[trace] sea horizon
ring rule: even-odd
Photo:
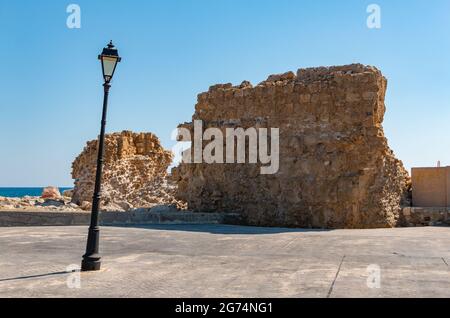
[[[0,197],[19,198],[27,196],[36,197],[37,197],[41,196],[43,189],[47,187],[45,186],[41,187],[0,187]],[[62,194],[62,192],[68,190],[73,189],[73,185],[72,187],[68,187],[56,186]]]

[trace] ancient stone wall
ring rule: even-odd
[[[105,139],[105,149],[102,188],[102,210],[128,210],[133,208],[150,207],[163,204],[173,204],[179,207],[181,203],[174,198],[175,187],[167,177],[167,170],[172,160],[172,153],[163,149],[157,136],[151,133],[134,133],[127,130],[120,133],[106,134]],[[72,198],[73,202],[87,209],[92,201],[97,159],[97,139],[88,142],[82,153],[76,158],[72,165],[72,177],[76,180]]]
[[[361,228],[392,227],[397,225],[402,202],[405,198],[410,178],[401,161],[397,160],[388,146],[382,126],[385,109],[384,101],[387,81],[377,68],[356,64],[339,67],[300,69],[296,75],[291,72],[279,75],[273,75],[255,87],[244,81],[239,87],[228,84],[212,86],[209,91],[199,95],[193,120],[203,120],[203,128],[216,127],[223,129],[227,127],[263,127],[280,129],[280,165],[278,173],[271,175],[260,175],[259,164],[182,164],[173,170],[173,175],[178,184],[178,197],[188,202],[189,208],[202,211],[216,211],[239,212],[247,223],[252,225],[327,228]],[[192,130],[192,122],[181,125]]]

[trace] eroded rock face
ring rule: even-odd
[[[272,75],[254,88],[248,81],[234,87],[230,84],[214,85],[209,91],[199,95],[193,120],[203,120],[203,127],[234,128],[264,127],[280,129],[280,170],[274,175],[261,175],[257,164],[182,164],[173,170],[173,175],[178,184],[178,198],[188,201],[188,207],[194,210],[240,212],[247,223],[254,225],[327,228],[363,228],[392,227],[397,225],[402,203],[407,191],[409,177],[401,161],[397,160],[389,147],[383,131],[382,124],[385,108],[384,101],[387,81],[376,68],[357,64],[339,67],[300,69],[296,75],[291,72],[279,75]],[[192,129],[192,122],[181,126]]]
[[[127,130],[120,133],[107,134],[105,138],[105,149],[102,188],[102,209],[118,211],[164,204],[172,204],[182,207],[182,203],[174,199],[175,186],[167,179],[167,171],[172,159],[172,153],[163,149],[157,136],[151,133],[134,133]],[[88,142],[82,153],[75,160],[72,165],[72,176],[75,181],[75,185],[72,196],[72,202],[81,206],[86,210],[90,209],[94,189],[97,155],[97,140]]]
[[[58,188],[53,186],[49,186],[45,188],[44,187],[42,194],[41,193],[41,198],[46,199],[58,199],[62,197]]]

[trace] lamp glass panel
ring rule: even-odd
[[[112,57],[108,57],[104,56],[102,59],[104,76],[108,78],[111,78],[113,74],[115,68],[116,62],[117,64],[117,59]]]

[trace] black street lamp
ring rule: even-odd
[[[100,134],[98,142],[98,153],[96,175],[94,193],[93,198],[91,218],[86,249],[86,252],[83,256],[81,268],[82,271],[95,271],[100,270],[101,264],[101,257],[99,253],[99,236],[100,232],[98,224],[98,220],[101,197],[101,188],[103,161],[104,149],[104,139],[106,122],[107,108],[109,89],[111,87],[110,83],[113,77],[117,64],[121,59],[118,54],[118,50],[114,46],[111,41],[103,50],[102,54],[97,57],[101,60],[104,82],[104,99]]]

